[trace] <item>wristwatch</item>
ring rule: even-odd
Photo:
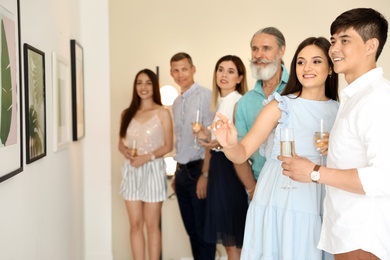
[[[312,181],[316,183],[318,183],[318,179],[319,180],[321,176],[319,171],[320,167],[320,165],[315,165],[314,169],[313,170],[310,175]]]

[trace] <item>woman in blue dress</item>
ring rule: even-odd
[[[323,186],[315,183],[293,183],[294,189],[282,189],[290,180],[282,174],[281,162],[276,158],[280,153],[280,128],[294,128],[295,152],[299,155],[306,157],[317,163],[320,159],[320,153],[316,149],[314,142],[314,135],[317,130],[317,125],[320,119],[326,119],[333,124],[338,108],[338,76],[333,72],[331,59],[328,55],[330,44],[328,40],[322,37],[310,37],[302,42],[298,47],[294,55],[291,65],[290,78],[282,95],[276,94],[269,97],[268,103],[259,114],[252,128],[244,138],[238,143],[236,130],[231,121],[221,114],[217,114],[221,119],[213,123],[211,128],[220,144],[224,147],[225,154],[233,163],[242,163],[261,146],[260,152],[264,153],[267,159],[256,185],[255,194],[248,210],[247,215],[241,259],[256,260],[260,259],[275,260],[313,260],[326,258],[324,253],[317,248],[321,228],[322,218]]]

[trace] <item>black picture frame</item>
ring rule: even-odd
[[[1,88],[2,94],[0,94],[0,126],[0,182],[5,181],[23,171],[23,152],[22,137],[23,133],[22,106],[22,95],[21,86],[22,78],[21,73],[22,69],[21,64],[21,48],[20,41],[21,37],[20,28],[20,4],[18,0],[12,1],[0,1],[0,46],[2,53],[0,58]],[[8,96],[4,96],[5,91],[9,91]]]
[[[70,42],[71,50],[71,74],[72,96],[72,120],[73,132],[72,130],[73,141],[77,141],[85,136],[85,116],[84,93],[84,54],[83,48],[76,40],[72,39]]]
[[[26,135],[26,163],[28,164],[33,162],[46,156],[47,151],[46,128],[46,105],[45,72],[45,53],[42,51],[26,43],[24,45],[24,69],[25,91],[25,113]]]

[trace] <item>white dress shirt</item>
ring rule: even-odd
[[[330,135],[327,167],[339,169],[351,169],[356,168],[366,195],[355,194],[329,186],[326,187],[326,196],[324,202],[324,220],[319,244],[319,248],[334,254],[348,252],[359,249],[371,252],[381,259],[390,259],[390,123],[389,119],[390,107],[390,82],[383,78],[383,68],[375,68],[354,81],[342,91],[340,106],[337,117]]]

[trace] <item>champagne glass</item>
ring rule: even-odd
[[[288,157],[294,157],[295,153],[295,152],[294,132],[293,128],[281,128],[280,131],[280,155]],[[298,187],[293,187],[291,178],[287,177],[285,178],[288,178],[288,182],[286,186],[282,187],[282,189],[291,190],[291,189],[295,189]]]
[[[198,133],[201,129],[202,126],[200,118],[200,110],[198,110],[197,109],[196,114],[194,121],[192,123],[192,129],[194,133]],[[197,134],[195,134],[194,137],[194,146],[192,146],[196,149],[198,149],[201,147],[198,145]]]
[[[323,154],[325,148],[328,146],[329,132],[328,125],[328,121],[325,119],[321,119],[320,118],[318,127],[319,127],[317,132],[315,132],[315,144],[316,148],[320,153],[320,165],[325,166],[325,156],[322,155],[322,152]]]
[[[132,145],[130,149],[130,156],[132,157],[137,156],[137,142],[138,141],[134,140],[132,141]]]

